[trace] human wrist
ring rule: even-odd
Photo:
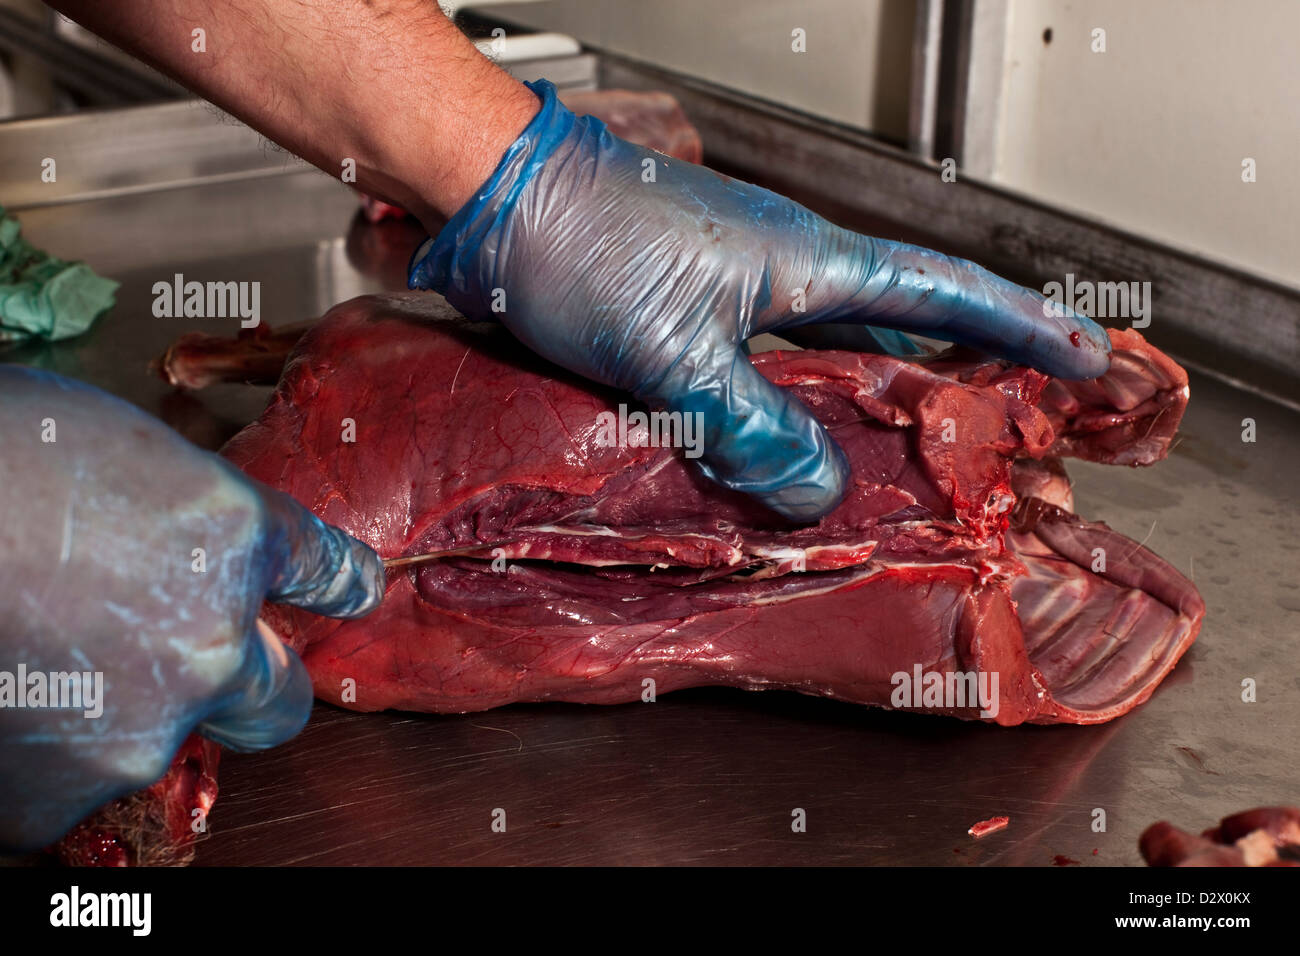
[[[477,191],[492,175],[507,150],[539,111],[539,99],[522,83],[485,61],[486,70],[470,80],[476,89],[473,100],[461,100],[473,108],[446,114],[435,121],[421,123],[421,142],[412,143],[404,152],[411,169],[403,185],[412,195],[406,206],[432,232],[471,200]]]
[[[536,113],[504,151],[488,176],[476,186],[469,199],[437,229],[429,228],[431,237],[413,254],[408,281],[410,288],[438,290],[467,315],[477,315],[485,293],[487,263],[479,255],[486,243],[510,216],[522,193],[550,162],[554,153],[581,133],[590,117],[578,118],[562,104],[552,84],[543,79],[526,85],[538,106]]]

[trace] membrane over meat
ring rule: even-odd
[[[541,363],[496,325],[464,321],[437,296],[417,293],[357,298],[336,307],[297,344],[267,411],[223,450],[228,459],[394,559],[463,548],[473,553],[391,570],[384,604],[366,619],[342,622],[269,605],[264,618],[305,660],[320,698],[360,710],[475,711],[521,701],[557,700],[611,704],[698,685],[789,689],[858,703],[946,713],[1005,724],[1106,722],[1145,701],[1195,638],[1205,607],[1192,584],[1158,556],[1107,527],[1073,515],[1060,454],[1122,464],[1150,464],[1165,455],[1188,398],[1186,374],[1134,332],[1111,332],[1115,367],[1103,379],[1073,384],[955,349],[923,362],[845,352],[771,352],[752,359],[763,374],[804,401],[833,434],[852,462],[853,480],[843,504],[815,525],[797,526],[702,477],[680,448],[609,446],[601,413],[617,413],[624,398]]]

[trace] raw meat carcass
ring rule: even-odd
[[[1194,639],[1205,609],[1193,585],[1159,557],[1106,527],[1071,514],[1059,465],[1037,461],[1060,453],[1137,464],[1162,457],[1188,399],[1185,373],[1132,332],[1112,333],[1117,370],[1102,383],[1053,382],[1039,373],[959,352],[925,362],[841,352],[772,352],[753,358],[767,378],[795,392],[830,429],[849,457],[855,478],[843,504],[816,525],[794,527],[750,499],[707,482],[677,449],[602,445],[601,415],[617,410],[621,396],[577,380],[527,353],[502,328],[463,321],[434,295],[419,293],[354,299],[337,307],[298,344],[267,412],[223,452],[244,471],[284,491],[391,559],[480,546],[482,554],[420,563],[392,572],[383,606],[363,621],[341,622],[268,605],[267,622],[302,654],[321,698],[362,710],[475,711],[520,701],[615,703],[640,699],[650,680],[657,693],[703,685],[788,689],[861,703],[978,717],[1002,724],[1106,721],[1144,702]],[[990,677],[991,705],[923,695],[921,687],[971,674]],[[919,678],[914,697],[899,698],[900,674]],[[356,681],[356,701],[339,696],[348,680]],[[348,419],[355,423],[355,440],[342,440]]]

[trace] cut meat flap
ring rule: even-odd
[[[1164,458],[1176,431],[1189,397],[1187,374],[1177,363],[1145,342],[1138,332],[1131,330],[1108,330],[1113,349],[1110,371],[1101,378],[1083,381],[1052,379],[1046,383],[1036,404],[1047,416],[1055,434],[1050,454],[1110,464],[1149,465]],[[1014,396],[1017,379],[1005,364],[969,350],[954,348],[926,363],[931,370],[952,376],[965,383],[1009,389]]]
[[[626,400],[539,362],[498,326],[463,321],[435,295],[361,297],[336,307],[298,344],[267,413],[233,439],[223,453],[251,475],[281,489],[390,558],[482,545],[484,555],[435,561],[392,572],[384,605],[362,621],[340,622],[267,605],[266,620],[303,656],[321,698],[363,710],[474,711],[520,701],[624,702],[639,699],[651,679],[658,693],[698,685],[791,689],[865,704],[900,706],[898,675],[996,675],[992,700],[916,698],[901,705],[1006,723],[1107,721],[1144,701],[1194,639],[1204,608],[1192,584],[1154,554],[1103,526],[1072,516],[1060,464],[1033,461],[1051,453],[1138,464],[1162,457],[1187,401],[1186,376],[1134,333],[1114,333],[1116,381],[1057,383],[1034,371],[951,352],[927,362],[836,352],[775,352],[753,358],[761,373],[804,400],[846,450],[854,478],[842,505],[816,525],[793,526],[748,498],[708,483],[678,450],[603,445],[600,417]],[[340,701],[342,681],[356,681],[356,701]],[[355,441],[341,441],[344,418],[355,420]],[[1103,571],[1094,571],[1097,547],[1108,557]],[[1017,505],[1013,487],[1035,494]]]
[[[1157,556],[1100,523],[1090,523],[1037,498],[1022,499],[1006,541],[1028,572],[1012,580],[1011,593],[1025,637],[1027,654],[1051,693],[1057,721],[1092,724],[1118,715],[1145,701],[1195,638],[1205,607],[1193,586]]]

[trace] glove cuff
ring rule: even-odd
[[[568,135],[577,119],[560,101],[553,84],[543,79],[524,84],[542,101],[539,112],[506,151],[492,175],[434,238],[426,240],[414,253],[409,267],[408,284],[409,289],[433,290],[443,294],[462,312],[472,317],[488,316],[486,290],[492,287],[480,274],[479,254],[484,247],[495,248],[490,238],[508,217],[524,189]]]

